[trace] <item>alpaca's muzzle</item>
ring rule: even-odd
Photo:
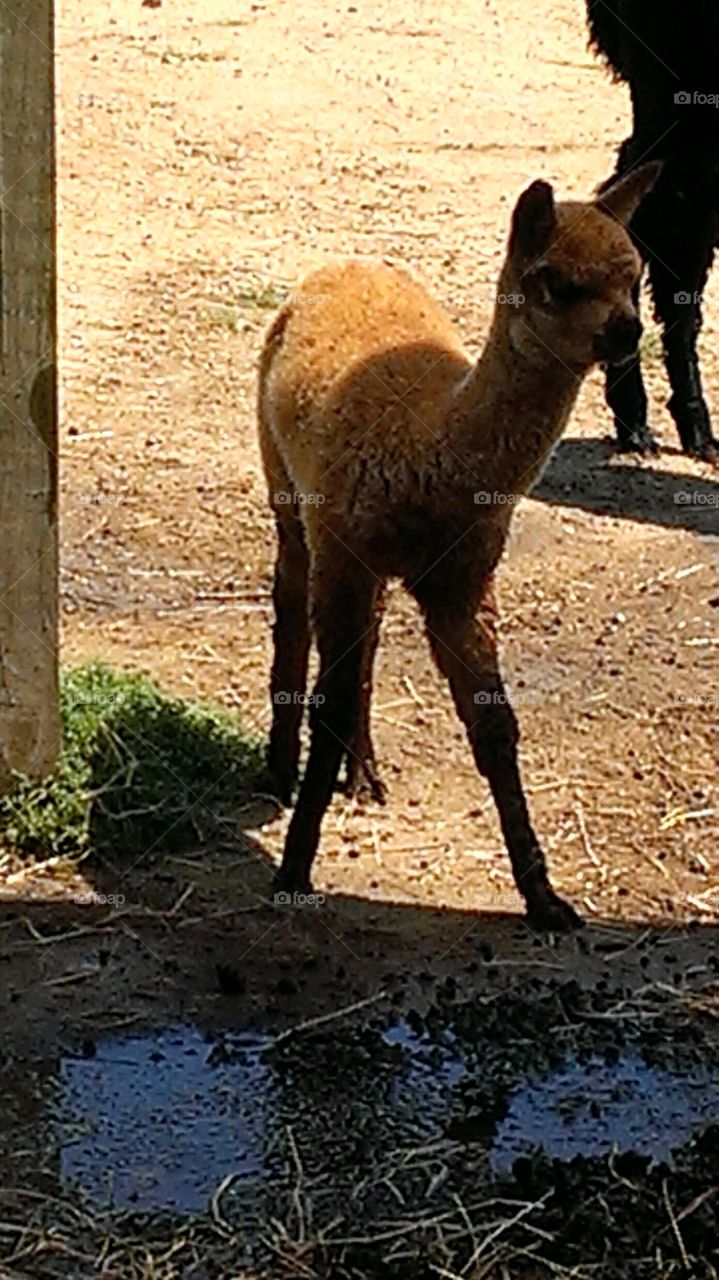
[[[642,324],[637,316],[623,316],[609,322],[603,331],[595,337],[595,355],[598,362],[614,365],[620,364],[630,359],[636,354],[642,333]]]

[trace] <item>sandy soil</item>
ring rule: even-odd
[[[66,664],[94,658],[150,672],[175,691],[211,697],[240,712],[246,724],[266,732],[274,534],[260,476],[253,407],[257,357],[273,306],[308,268],[336,253],[380,256],[409,265],[435,288],[473,347],[483,340],[512,203],[526,181],[542,175],[566,193],[585,195],[611,170],[614,145],[627,133],[628,99],[588,54],[579,0],[548,0],[540,26],[527,0],[341,4],[166,0],[157,9],[122,0],[67,0],[60,21],[63,651]],[[453,972],[471,987],[485,980],[481,949],[489,939],[509,983],[529,965],[595,977],[611,968],[637,984],[671,975],[688,987],[706,984],[719,924],[717,768],[718,664],[719,474],[677,451],[655,334],[649,333],[646,362],[662,456],[648,463],[613,458],[599,374],[586,384],[568,433],[538,492],[522,509],[501,576],[504,664],[523,726],[523,765],[535,817],[557,885],[596,927],[551,947],[524,927],[495,815],[445,691],[432,668],[411,602],[393,592],[383,635],[374,708],[375,739],[391,795],[386,809],[361,808],[339,797],[326,822],[315,884],[329,899],[324,910],[282,918],[258,903],[282,846],[286,818],[264,800],[237,818],[249,851],[241,862],[217,854],[137,869],[103,890],[126,895],[122,911],[74,903],[78,879],[24,869],[7,884],[0,907],[1,1017],[18,1050],[83,1038],[90,1030],[164,1020],[181,1012],[209,1023],[240,1021],[252,1012],[292,1018],[368,995],[398,975]],[[708,292],[702,348],[708,396],[719,407],[719,275]],[[242,992],[222,992],[217,964],[240,972]],[[706,500],[676,503],[685,490]]]

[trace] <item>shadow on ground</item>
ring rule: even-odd
[[[132,1248],[178,1249],[188,1280],[235,1276],[372,1276],[433,1275],[438,1264],[455,1274],[469,1262],[478,1239],[527,1204],[531,1228],[507,1227],[517,1259],[540,1238],[554,1267],[586,1256],[586,1215],[613,1144],[637,1149],[639,1164],[608,1174],[600,1195],[623,1200],[628,1176],[641,1181],[648,1228],[667,1249],[678,1248],[647,1171],[652,1154],[664,1158],[673,1145],[691,1145],[719,1112],[719,1051],[715,1033],[719,929],[671,921],[595,923],[572,937],[534,936],[518,914],[442,910],[333,894],[312,907],[271,906],[269,857],[252,832],[266,806],[245,812],[242,837],[229,849],[175,854],[95,877],[92,891],[112,901],[47,900],[39,890],[0,903],[0,1016],[4,1031],[0,1069],[0,1265],[20,1243],[35,1250],[32,1267],[7,1274],[60,1277],[63,1247],[74,1257],[72,1277],[92,1276],[88,1231],[117,1244],[118,1276],[130,1276]],[[574,1187],[577,1220],[555,1249],[544,1238],[557,1230],[552,1209],[568,1158],[587,1155],[587,1205]],[[645,1230],[635,1205],[632,1242],[617,1225],[616,1247],[635,1278]],[[703,1164],[686,1194],[703,1195]],[[525,1160],[547,1140],[539,1165]],[[525,1158],[524,1185],[511,1161]],[[503,1228],[498,1259],[508,1263]]]
[[[560,441],[552,455],[546,470],[532,491],[532,497],[553,505],[579,508],[596,514],[613,516],[671,528],[680,528],[704,535],[719,535],[719,481],[701,479],[694,476],[668,473],[629,461],[625,464],[616,463],[617,455],[610,441],[572,438]]]

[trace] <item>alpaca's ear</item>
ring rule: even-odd
[[[512,256],[516,255],[525,258],[538,258],[546,251],[557,229],[557,223],[553,189],[549,183],[537,179],[522,194],[517,203],[513,214],[509,249]]]
[[[636,210],[646,195],[656,183],[663,166],[661,161],[653,161],[633,170],[611,186],[596,199],[595,203],[599,209],[625,225],[629,223]]]

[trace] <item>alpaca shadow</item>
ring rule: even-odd
[[[701,535],[719,535],[719,482],[688,475],[677,475],[629,463],[625,465],[609,464],[616,455],[610,442],[570,438],[561,441],[556,448],[543,475],[531,491],[531,496],[552,505],[580,508],[596,514],[609,515],[670,528],[682,528]]]

